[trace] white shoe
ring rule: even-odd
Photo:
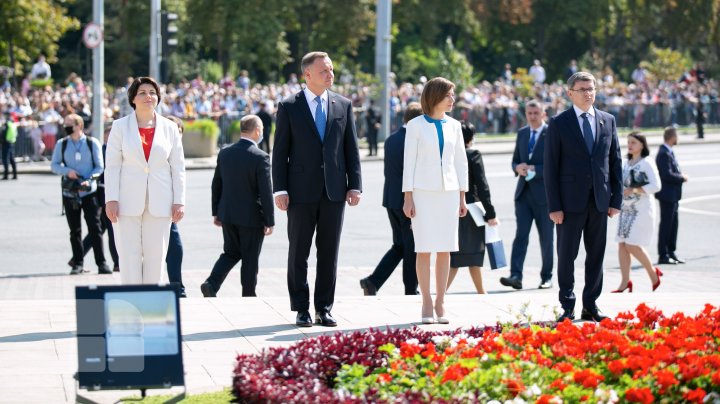
[[[449,324],[449,320],[447,318],[438,316],[440,317],[437,317],[437,323],[440,324]]]
[[[422,324],[434,324],[435,322],[435,321],[434,317],[422,317],[422,321],[421,319]]]

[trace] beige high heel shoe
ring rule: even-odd
[[[435,308],[435,312],[437,316],[436,320],[438,324],[449,324],[449,319],[444,316],[444,307],[442,302],[436,302]]]

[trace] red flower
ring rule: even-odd
[[[627,367],[627,359],[619,359],[617,360],[613,360],[607,363],[608,369],[610,372],[617,376],[623,373]]]
[[[657,371],[652,374],[656,379],[657,384],[660,386],[659,391],[660,394],[664,394],[671,386],[680,384],[676,378],[673,372],[665,369]]]
[[[386,373],[382,373],[378,375],[378,381],[381,383],[389,383],[392,381],[392,377],[390,374]]]
[[[646,388],[629,388],[625,393],[625,398],[628,402],[632,402],[645,404],[649,404],[654,402],[654,397],[650,389],[645,387]]]
[[[574,374],[573,378],[575,382],[582,385],[587,388],[596,388],[600,382],[604,380],[604,376],[600,375],[589,369],[585,369]]]
[[[556,389],[560,391],[563,391],[567,386],[562,379],[556,379],[550,384],[550,388],[552,389]]]
[[[441,382],[444,383],[450,381],[460,381],[469,373],[468,369],[464,368],[458,364],[455,364],[448,367],[445,371]]]
[[[413,357],[417,354],[419,354],[422,350],[422,348],[418,345],[413,344],[409,344],[405,342],[402,342],[400,348],[400,352],[402,357],[405,358],[409,358]]]
[[[557,370],[563,373],[567,373],[573,371],[574,369],[573,365],[567,362],[559,362],[552,367],[552,369]]]
[[[526,390],[526,388],[524,385],[521,380],[511,379],[507,380],[502,381],[506,386],[510,394],[514,397]]]
[[[713,384],[720,386],[720,370],[719,370],[712,374],[711,380]]]
[[[562,400],[557,397],[552,395],[545,394],[543,395],[542,395],[537,399],[536,404],[555,404],[562,403]]]
[[[698,404],[702,404],[707,393],[701,388],[697,388],[697,389],[686,392],[683,396],[683,398],[690,402],[693,402]]]

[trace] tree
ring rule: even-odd
[[[41,54],[45,54],[49,62],[54,62],[58,46],[58,41],[67,30],[77,29],[81,26],[78,20],[67,16],[67,10],[55,1],[51,0],[1,0],[0,5],[0,64],[8,64],[18,72],[24,71],[23,64],[28,64]]]

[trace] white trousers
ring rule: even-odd
[[[142,216],[118,216],[118,222],[113,224],[115,235],[115,241],[119,256],[121,281],[122,285],[133,284],[158,284],[161,280],[163,266],[168,248],[171,222],[171,217],[156,217],[149,214],[147,206]]]

